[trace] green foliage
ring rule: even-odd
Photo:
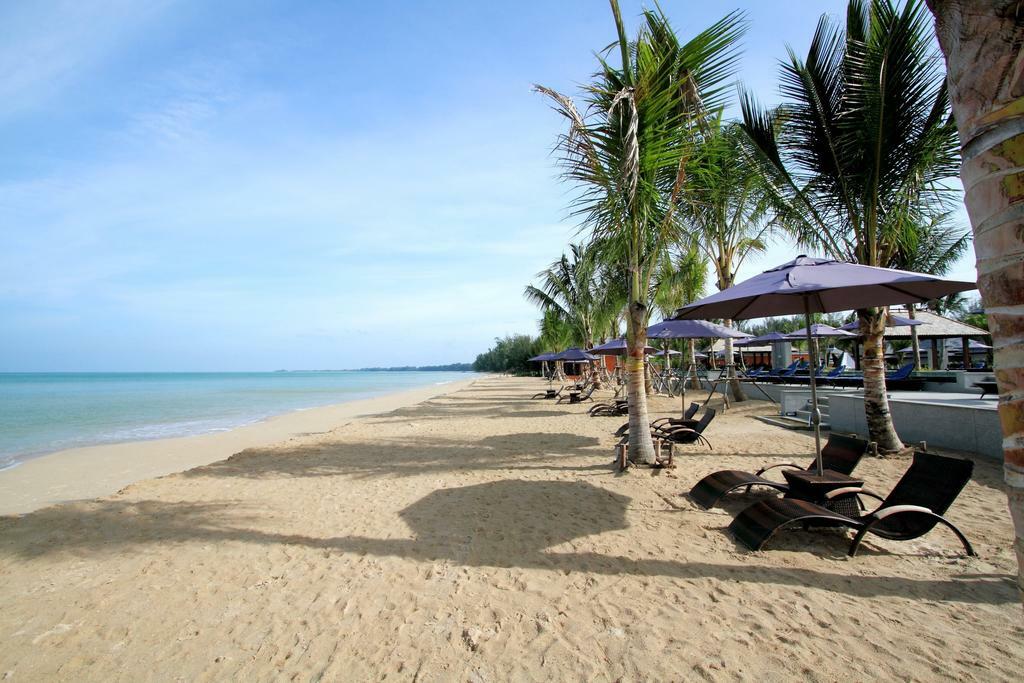
[[[697,245],[692,242],[686,246],[678,246],[663,253],[655,272],[652,299],[656,309],[664,319],[673,314],[677,309],[698,299],[703,295],[707,281],[707,264]]]
[[[869,7],[860,0],[850,0],[845,33],[822,16],[805,61],[792,52],[782,67],[781,90],[787,101],[773,112],[760,110],[749,95],[742,98],[743,126],[752,141],[758,164],[771,184],[771,199],[781,223],[795,234],[800,244],[845,261],[887,268],[905,263],[913,252],[927,241],[921,230],[939,230],[952,205],[953,193],[944,183],[959,170],[959,139],[950,112],[941,56],[933,47],[931,17],[921,1],[911,0],[899,11],[890,0],[873,0]]]
[[[478,355],[473,364],[473,370],[480,372],[510,372],[516,374],[536,374],[539,369],[535,363],[528,363],[528,359],[541,353],[539,341],[527,335],[510,335],[495,339],[494,346],[487,351]]]
[[[963,293],[955,293],[927,302],[926,306],[928,310],[936,314],[956,319],[960,319],[968,313],[968,301],[966,297]]]
[[[583,341],[576,340],[573,327],[560,316],[556,310],[546,309],[540,322],[540,335],[538,342],[543,352],[553,352],[563,350],[574,345],[582,345]]]
[[[592,252],[579,245],[570,245],[570,254],[565,254],[538,275],[540,286],[526,286],[524,293],[527,300],[537,305],[544,313],[542,336],[553,347],[564,348],[569,345],[592,347],[599,330],[605,329],[623,305],[622,288],[613,286],[605,269]]]
[[[584,115],[579,112],[572,99],[542,85],[535,88],[552,100],[554,108],[569,122],[569,131],[557,141],[565,178],[579,189],[572,208],[590,234],[597,258],[614,269],[614,280],[628,285],[629,305],[648,315],[652,280],[667,247],[680,241],[681,229],[676,214],[682,200],[687,160],[693,155],[700,127],[723,103],[736,65],[736,42],[745,29],[741,15],[733,12],[688,42],[681,43],[661,11],[645,10],[637,38],[630,43],[625,37],[617,4],[613,2],[622,60],[622,68],[616,68],[599,55],[599,72],[584,88]]]
[[[988,321],[986,313],[982,312],[973,312],[967,314],[962,317],[962,321],[967,324],[983,329],[988,330]]]
[[[764,252],[774,224],[768,220],[770,203],[764,176],[753,161],[747,135],[738,124],[723,124],[720,118],[709,123],[703,132],[700,146],[688,164],[684,211],[692,239],[714,267],[717,287],[721,290],[733,286],[736,272],[749,255]]]
[[[964,313],[960,319],[964,322],[971,325],[987,330],[989,329],[987,315],[984,310],[980,297],[976,296],[967,300]]]

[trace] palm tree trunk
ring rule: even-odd
[[[863,332],[864,340],[862,366],[864,381],[864,398],[866,422],[871,440],[876,442],[880,451],[887,452],[896,452],[904,447],[894,428],[888,402],[885,380],[884,351],[884,311],[877,309],[858,309],[859,329]]]
[[[628,456],[632,462],[642,464],[652,464],[655,456],[650,432],[645,383],[645,374],[644,351],[647,340],[647,307],[638,299],[642,291],[638,269],[634,266],[631,270],[630,285],[630,302],[628,307],[626,368],[627,372],[627,395],[629,410],[629,441]]]
[[[604,368],[604,363],[603,356],[598,356],[598,360],[590,362],[588,365],[591,371],[591,379],[594,383],[595,389],[603,389],[602,382],[603,377],[602,372]],[[595,344],[592,338],[588,338],[585,342],[584,351],[593,348]]]
[[[946,58],[952,108],[958,125],[963,153],[962,179],[966,192],[965,201],[974,231],[980,294],[986,310],[993,339],[995,372],[1000,393],[999,410],[1004,440],[1004,475],[1008,488],[1008,504],[1016,530],[1015,548],[1018,560],[1018,588],[1024,598],[1024,393],[1024,354],[1018,341],[1024,328],[1024,224],[1018,208],[1024,198],[1024,135],[1019,127],[1024,106],[1024,87],[1019,61],[1024,32],[1018,0],[926,0],[936,17],[937,39]]]
[[[734,402],[740,402],[748,400],[736,375],[733,355],[734,347],[732,338],[725,338],[725,351],[727,367],[727,373],[730,378],[729,383]],[[723,321],[724,326],[731,328],[734,324],[730,318]]]
[[[920,343],[917,331],[917,327],[912,325],[910,328],[912,349],[914,364],[914,369],[917,371],[921,370],[920,355]],[[908,315],[911,320],[915,319],[915,314],[916,308],[914,304],[908,304]]]

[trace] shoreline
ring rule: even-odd
[[[25,514],[52,505],[110,495],[135,482],[164,476],[222,460],[249,448],[266,446],[337,429],[354,420],[389,412],[463,389],[478,380],[479,376],[466,379],[389,393],[378,396],[283,413],[225,431],[189,436],[94,445],[61,450],[29,458],[12,467],[0,470],[0,516]]]

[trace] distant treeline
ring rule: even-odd
[[[472,366],[474,370],[481,372],[509,372],[515,374],[536,374],[539,369],[536,364],[529,363],[527,359],[542,353],[540,340],[527,335],[512,335],[495,340],[494,346],[486,352],[478,355]]]
[[[428,366],[406,366],[359,368],[360,371],[436,371],[461,372],[474,371],[474,365],[467,363],[451,363],[453,364]]]

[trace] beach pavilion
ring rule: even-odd
[[[919,310],[914,312],[914,318],[917,322],[917,336],[921,343],[921,350],[927,352],[929,367],[934,370],[946,369],[948,362],[948,351],[952,351],[947,340],[958,340],[961,356],[966,349],[970,358],[970,338],[990,339],[990,335],[987,330],[928,311]],[[896,325],[885,329],[885,340],[903,340],[912,338],[912,328],[908,325]],[[907,317],[907,311],[893,309],[894,318]],[[843,326],[856,332],[856,327]],[[859,354],[854,353],[854,358],[858,359]]]

